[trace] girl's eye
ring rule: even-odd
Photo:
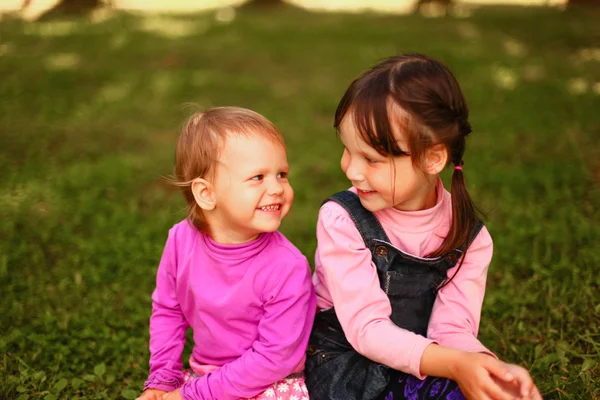
[[[259,181],[263,179],[264,177],[264,175],[258,175],[253,177],[250,179],[257,181]]]
[[[366,161],[369,163],[375,163],[378,161],[373,159],[372,159],[368,157],[365,157]]]
[[[280,172],[277,176],[278,178],[283,179],[287,178],[288,174],[287,172]]]

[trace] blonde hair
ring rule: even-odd
[[[261,134],[271,139],[285,148],[284,138],[272,122],[260,114],[248,109],[237,107],[216,107],[203,112],[198,112],[192,115],[183,128],[179,137],[176,149],[175,164],[175,176],[169,181],[180,188],[188,207],[188,220],[198,229],[202,232],[208,232],[208,226],[202,210],[196,203],[191,187],[194,180],[198,178],[205,178],[210,174],[214,174],[216,164],[224,148],[228,135],[246,135]]]

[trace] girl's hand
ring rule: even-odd
[[[541,398],[528,372],[524,369],[515,365],[507,364],[485,354],[477,353],[464,353],[456,359],[452,369],[451,379],[455,380],[458,384],[466,398],[480,400],[499,400],[528,399],[537,400]]]
[[[168,392],[162,390],[156,389],[147,389],[135,400],[162,400],[163,395]]]
[[[506,393],[510,393],[514,398],[523,399],[541,400],[542,398],[529,373],[526,369],[517,365],[504,363],[505,365],[515,378],[512,382],[507,382],[500,380],[494,377],[496,384],[502,388]]]
[[[181,394],[180,393],[180,389],[179,389],[174,390],[174,391],[163,394],[162,399],[160,400],[182,400]]]

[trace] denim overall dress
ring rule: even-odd
[[[456,265],[465,249],[454,249],[443,257],[433,258],[421,258],[406,253],[394,247],[376,217],[362,206],[357,195],[349,191],[342,191],[325,200],[339,203],[349,214],[372,254],[372,259],[376,267],[381,287],[389,298],[392,310],[391,319],[395,325],[426,337],[428,324],[438,288],[447,278],[447,271]],[[411,375],[400,372],[370,360],[355,351],[346,339],[334,309],[332,308],[317,313],[309,342],[305,369],[307,386],[311,400],[341,400],[412,399],[430,398],[409,393],[415,389],[427,390],[431,386]],[[448,398],[463,398],[454,382],[436,382],[435,398],[447,398],[442,392],[457,391],[458,396]],[[483,225],[479,220],[470,236],[469,244],[474,240]]]

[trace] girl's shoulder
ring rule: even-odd
[[[346,220],[351,220],[351,217],[347,210],[342,206],[334,201],[328,200],[322,204],[319,210],[318,219],[320,220],[324,219],[329,220],[339,220],[337,219]]]
[[[170,228],[169,232],[169,236],[178,237],[176,238],[196,237],[201,234],[198,230],[188,219],[184,219],[175,224]]]
[[[309,262],[305,255],[288,239],[280,231],[274,231],[265,235],[269,235],[267,244],[260,255],[260,261],[255,263],[255,279],[259,282],[263,282],[257,287],[263,287],[265,294],[284,284],[292,282],[311,282],[311,271]]]
[[[275,231],[268,234],[270,235],[269,242],[270,251],[275,253],[280,256],[288,258],[299,259],[301,260],[306,258],[302,253],[285,235],[278,231]]]
[[[177,251],[181,251],[193,245],[194,243],[202,234],[189,220],[185,219],[173,225],[169,230],[167,242],[167,246],[170,246],[173,250]]]
[[[356,189],[353,187],[345,191],[334,194],[326,199],[322,204],[319,211],[318,218],[320,220],[335,221],[344,223],[351,223],[353,224],[351,215],[349,213],[342,205],[332,199],[332,197],[340,193],[350,192],[356,194]],[[359,200],[356,201],[359,203]]]

